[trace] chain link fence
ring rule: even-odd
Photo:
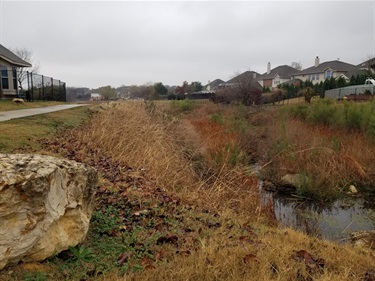
[[[26,79],[27,85],[27,89],[24,93],[24,98],[29,101],[39,100],[46,101],[66,101],[66,84],[59,80],[54,79],[51,77],[46,76],[34,73],[27,72]]]
[[[48,76],[40,75],[40,74],[23,71],[19,71],[14,68],[10,69],[5,67],[0,67],[0,98],[22,98],[28,101],[66,101],[66,83]]]
[[[361,99],[361,95],[365,95],[365,94],[373,96],[375,93],[375,86],[371,84],[367,84],[369,85],[358,85],[350,86],[328,90],[325,91],[324,96],[327,97],[335,99],[339,99],[339,100],[349,96],[358,96],[358,99]]]

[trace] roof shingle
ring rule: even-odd
[[[278,75],[282,78],[289,78],[291,75],[296,73],[300,71],[288,65],[281,65],[271,70],[269,74],[265,73],[260,76],[259,79],[260,80],[272,79],[276,77],[276,75]]]

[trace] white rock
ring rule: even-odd
[[[354,185],[350,185],[349,188],[349,192],[350,194],[354,194],[358,193],[358,192],[356,188]]]
[[[49,156],[21,154],[0,154],[0,270],[7,265],[23,261],[40,261],[80,243],[86,237],[93,208],[93,201],[97,177],[96,171],[92,168],[76,162]]]

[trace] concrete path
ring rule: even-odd
[[[60,105],[52,106],[36,108],[24,109],[10,111],[6,111],[0,112],[0,122],[3,121],[11,120],[12,119],[25,117],[34,115],[43,114],[51,112],[63,110],[81,106],[86,106],[86,104],[64,104]]]

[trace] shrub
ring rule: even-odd
[[[314,123],[319,124],[329,125],[331,124],[337,108],[333,103],[331,99],[323,99],[325,100],[320,100],[313,104],[311,106],[308,110],[307,117],[306,115],[306,120],[310,121]]]
[[[224,123],[223,120],[222,114],[218,113],[214,113],[216,114],[212,114],[210,118],[210,120],[219,124],[223,124]]]
[[[346,124],[345,124],[347,128],[354,131],[354,130],[359,129],[361,128],[362,118],[362,113],[360,110],[360,106],[359,106],[356,104],[349,103],[345,103],[344,106],[344,112],[345,116]]]
[[[290,107],[289,112],[291,113],[292,117],[302,119],[300,120],[305,120],[307,116],[308,110],[308,106],[305,104],[301,104],[294,106]]]
[[[171,105],[172,109],[174,109],[180,112],[189,112],[193,110],[196,106],[196,102],[191,100],[183,99],[185,100],[175,100],[171,101]]]

